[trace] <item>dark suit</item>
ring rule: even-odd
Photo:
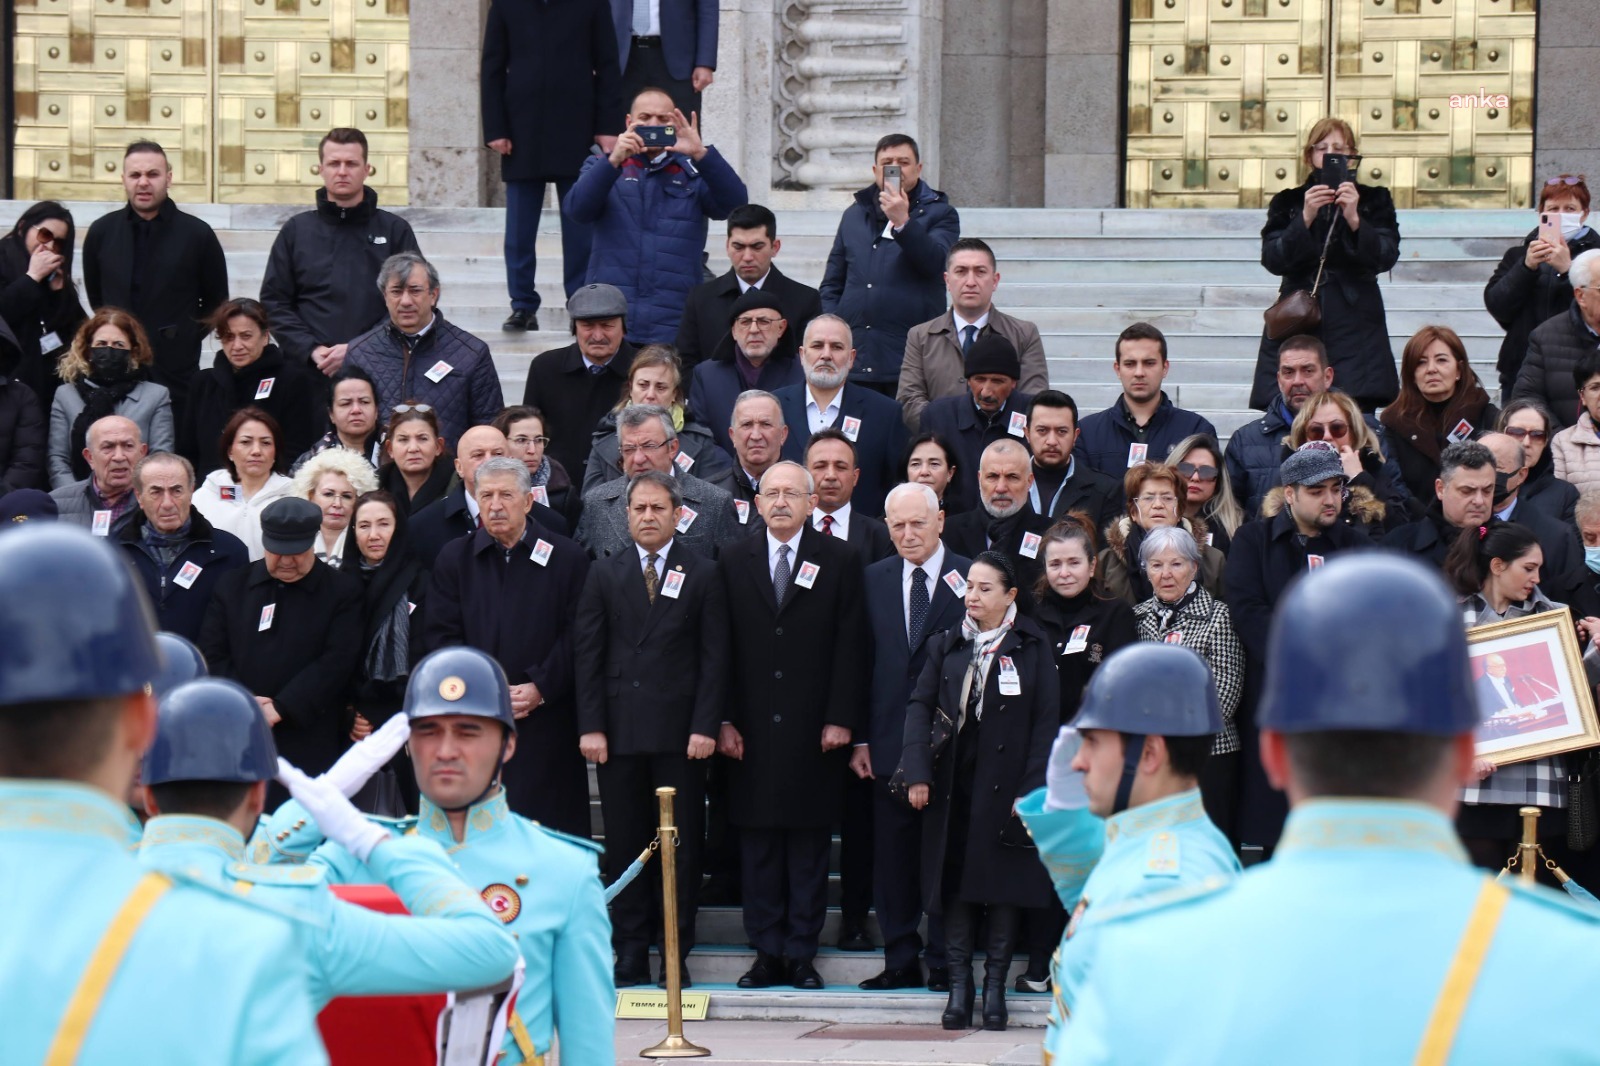
[[[682,573],[684,582],[676,599],[660,593],[650,602],[636,548],[600,561],[591,568],[578,608],[574,633],[578,734],[605,733],[608,759],[597,768],[610,878],[614,882],[654,836],[658,820],[657,787],[676,787],[675,815],[680,832],[677,860],[680,950],[685,956],[693,946],[700,884],[707,760],[690,760],[686,753],[690,734],[717,737],[727,696],[729,640],[726,599],[715,563],[674,541],[661,562],[662,574]],[[661,898],[658,872],[628,887],[613,902],[613,940],[619,959],[643,962],[653,935],[653,901]]]
[[[895,554],[894,546],[886,525],[882,520],[858,513],[852,507],[848,522],[848,534],[845,541],[856,549],[862,565],[866,566]],[[812,522],[815,529],[820,512],[813,511]]]
[[[798,580],[806,562],[819,565],[811,589],[792,582],[781,608],[777,604],[768,562],[768,536],[756,536],[723,550],[719,562],[728,596],[732,641],[731,694],[727,718],[743,737],[744,757],[732,765],[729,815],[740,828],[746,932],[759,952],[808,962],[814,957],[825,914],[830,829],[840,816],[849,746],[825,753],[820,749],[823,730],[828,724],[853,731],[863,727],[866,661],[861,653],[868,636],[860,563],[849,546],[805,528],[792,545],[792,579]]]
[[[742,292],[739,280],[731,269],[726,274],[696,286],[689,294],[675,341],[686,376],[696,364],[711,358],[731,331],[730,322],[732,308]],[[761,290],[779,299],[786,322],[783,355],[797,354],[806,327],[813,318],[822,313],[819,290],[785,276],[774,264],[761,285]]]
[[[738,396],[748,388],[739,373],[736,363],[736,346],[729,335],[719,346],[711,358],[702,360],[695,368],[689,388],[689,407],[695,417],[710,429],[718,445],[736,462],[736,453],[729,433],[733,409]],[[797,356],[781,354],[767,358],[757,370],[755,389],[772,392],[791,385],[804,385],[804,372]]]
[[[839,413],[833,427],[843,430],[847,417],[861,420],[854,443],[861,476],[852,495],[853,506],[869,515],[883,516],[886,492],[901,479],[900,461],[904,458],[907,437],[898,404],[888,397],[857,384],[847,383],[838,397]],[[775,391],[789,432],[782,450],[782,457],[804,465],[805,449],[811,438],[806,408],[808,400],[807,385],[801,384],[784,387]]]
[[[1502,679],[1509,699],[1504,698],[1494,685],[1489,675],[1486,673],[1475,678],[1474,684],[1479,710],[1486,716],[1507,710],[1515,710],[1522,706],[1517,693],[1509,677]],[[1536,698],[1529,703],[1537,703]]]
[[[415,555],[428,569],[432,568],[437,556],[446,544],[471,534],[478,528],[467,503],[464,485],[458,477],[452,477],[443,496],[413,513],[408,521]],[[558,512],[535,501],[528,519],[562,536],[569,536],[569,524]]]
[[[960,624],[965,612],[964,602],[942,578],[953,571],[965,578],[971,560],[946,549],[937,573],[929,572],[930,607],[921,633],[909,637],[903,581],[903,560],[898,554],[870,565],[865,572],[866,601],[873,642],[869,722],[865,736],[857,739],[869,743],[872,762],[872,813],[875,832],[874,863],[874,899],[884,944],[886,970],[911,967],[922,945],[918,931],[923,895],[920,876],[922,819],[920,813],[889,793],[887,785],[900,761],[903,748],[906,710],[911,691],[925,664],[930,637]],[[941,930],[936,919],[930,921],[929,956],[936,966],[945,966]]]
[[[1017,574],[1019,610],[1030,611],[1033,603],[1032,589],[1043,572],[1044,559],[1041,552],[1030,558],[1023,554],[1023,540],[1027,533],[1042,536],[1055,521],[1035,513],[1025,506],[1010,525],[1006,534],[993,548],[1012,562]],[[947,518],[942,540],[953,552],[973,559],[991,547],[988,542],[989,528],[996,520],[981,508]]]
[[[539,409],[543,415],[545,435],[551,439],[545,453],[575,476],[581,477],[586,466],[595,427],[615,406],[627,387],[627,372],[635,353],[635,349],[624,340],[618,351],[605,365],[603,373],[591,374],[577,343],[542,353],[530,362],[522,403]]]
[[[718,0],[659,0],[659,39],[647,47],[641,47],[632,37],[633,0],[610,0],[627,105],[641,88],[652,85],[667,90],[678,107],[687,115],[693,110],[703,114],[699,93],[693,93],[690,83],[693,68],[701,66],[715,69],[717,62],[719,17]],[[618,122],[625,112],[618,112]]]
[[[507,554],[484,529],[449,542],[440,552],[432,568],[423,643],[429,652],[445,646],[470,645],[497,658],[512,685],[535,683],[544,702],[518,721],[518,749],[504,769],[504,785],[511,810],[557,830],[586,838],[591,834],[587,772],[577,741],[571,632],[579,598],[591,563],[581,547],[530,519],[521,542]],[[553,546],[546,566],[532,560],[531,550],[541,538]]]
[[[1001,409],[991,419],[982,415],[968,391],[959,396],[940,398],[929,403],[923,410],[921,427],[923,431],[937,434],[955,450],[958,471],[946,491],[944,502],[946,513],[952,515],[979,507],[978,470],[982,453],[990,443],[1009,436],[1026,446],[1025,429],[1022,423],[1012,432],[1012,414],[1026,415],[1032,396],[1014,391]]]

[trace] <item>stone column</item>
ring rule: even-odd
[[[1600,112],[1594,105],[1595,70],[1600,67],[1600,5],[1593,0],[1541,0],[1538,6],[1538,34],[1536,64],[1537,91],[1535,121],[1535,189],[1546,177],[1560,173],[1582,173],[1600,181]]]
[[[479,94],[480,48],[488,0],[410,0],[410,127],[408,187],[412,204],[434,207],[479,207],[499,198],[498,166],[492,162],[492,153],[482,146]]]
[[[773,130],[776,114],[773,79],[777,24],[773,0],[720,0],[718,60],[714,83],[703,95],[702,134],[742,176],[754,202],[771,205],[774,149]]]
[[[1051,0],[1048,7],[1045,96],[1043,202],[1045,207],[1118,207],[1122,158],[1120,110],[1125,76],[1123,57],[1123,5],[1102,0]]]

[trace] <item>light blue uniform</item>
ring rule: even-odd
[[[77,1062],[178,1066],[314,1066],[328,1062],[315,1026],[306,965],[289,921],[247,906],[207,886],[178,880],[153,906],[128,945],[89,1027]],[[0,780],[0,1017],[0,1062],[34,1064],[44,1061],[67,1006],[114,917],[146,873],[128,850],[139,829],[126,808],[95,788],[61,782]]]
[[[1434,807],[1396,801],[1320,800],[1301,804],[1292,811],[1274,858],[1224,888],[1151,901],[1150,910],[1115,919],[1101,928],[1095,942],[1093,980],[1085,988],[1058,1062],[1139,1064],[1294,1063],[1298,1066],[1412,1063],[1488,874],[1471,866],[1448,818]],[[1524,888],[1507,881],[1510,894],[1454,1039],[1451,1065],[1508,1063],[1571,1064],[1600,1062],[1592,1011],[1600,979],[1600,917],[1543,888]]]
[[[233,892],[250,903],[289,914],[299,920],[302,949],[310,964],[312,1000],[318,1009],[337,996],[392,995],[483,988],[507,980],[516,965],[518,947],[476,892],[466,887],[438,844],[417,836],[396,837],[379,844],[368,859],[367,870],[398,895],[412,916],[383,914],[339,899],[330,891],[323,871],[315,866],[259,865],[244,862],[245,840],[232,826],[211,818],[169,815],[153,818],[145,827],[139,859],[146,868],[182,875]]]
[[[1242,870],[1227,839],[1206,816],[1198,789],[1189,790],[1101,819],[1086,808],[1045,812],[1046,789],[1037,789],[1019,803],[1018,810],[1033,837],[1062,902],[1072,916],[1052,965],[1053,1000],[1045,1042],[1047,1056],[1060,1056],[1068,1030],[1064,1023],[1071,1015],[1086,982],[1096,932],[1106,921],[1125,911],[1131,901],[1197,883],[1230,881]]]
[[[467,884],[478,890],[516,938],[526,966],[516,1011],[524,1033],[514,1023],[501,1062],[507,1066],[549,1053],[558,1031],[562,1066],[609,1066],[616,1061],[613,1043],[615,999],[612,971],[611,927],[604,903],[596,845],[549,830],[509,811],[502,791],[468,811],[466,836],[459,845],[452,837],[446,815],[423,797],[419,816],[398,821],[378,820],[401,834],[412,833],[442,846]],[[258,838],[273,862],[309,861],[323,868],[336,883],[370,883],[375,875],[341,847],[327,843],[297,802],[290,801],[276,812]],[[522,1049],[523,1038],[531,1044],[531,1051]]]

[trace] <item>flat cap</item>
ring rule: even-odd
[[[1325,441],[1311,441],[1303,445],[1289,456],[1280,466],[1280,482],[1286,486],[1296,486],[1320,484],[1331,479],[1346,480],[1346,475],[1337,451]]]
[[[614,286],[597,283],[583,286],[570,297],[567,304],[570,319],[579,320],[625,317],[627,313],[627,302],[623,293]]]
[[[261,514],[262,542],[264,549],[279,555],[298,555],[311,549],[322,524],[322,511],[314,502],[296,497],[284,497],[269,504]]]

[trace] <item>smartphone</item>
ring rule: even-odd
[[[636,131],[647,148],[671,148],[677,140],[674,126],[670,125],[662,126],[637,126]]]
[[[1539,218],[1538,239],[1552,245],[1558,245],[1562,243],[1561,214],[1553,212],[1541,212]]]
[[[1329,153],[1324,155],[1321,170],[1324,185],[1335,190],[1345,182],[1352,180],[1349,171],[1349,160],[1346,155]]]
[[[883,176],[885,188],[891,189],[898,194],[902,191],[901,165],[896,164],[885,164],[883,168]]]

